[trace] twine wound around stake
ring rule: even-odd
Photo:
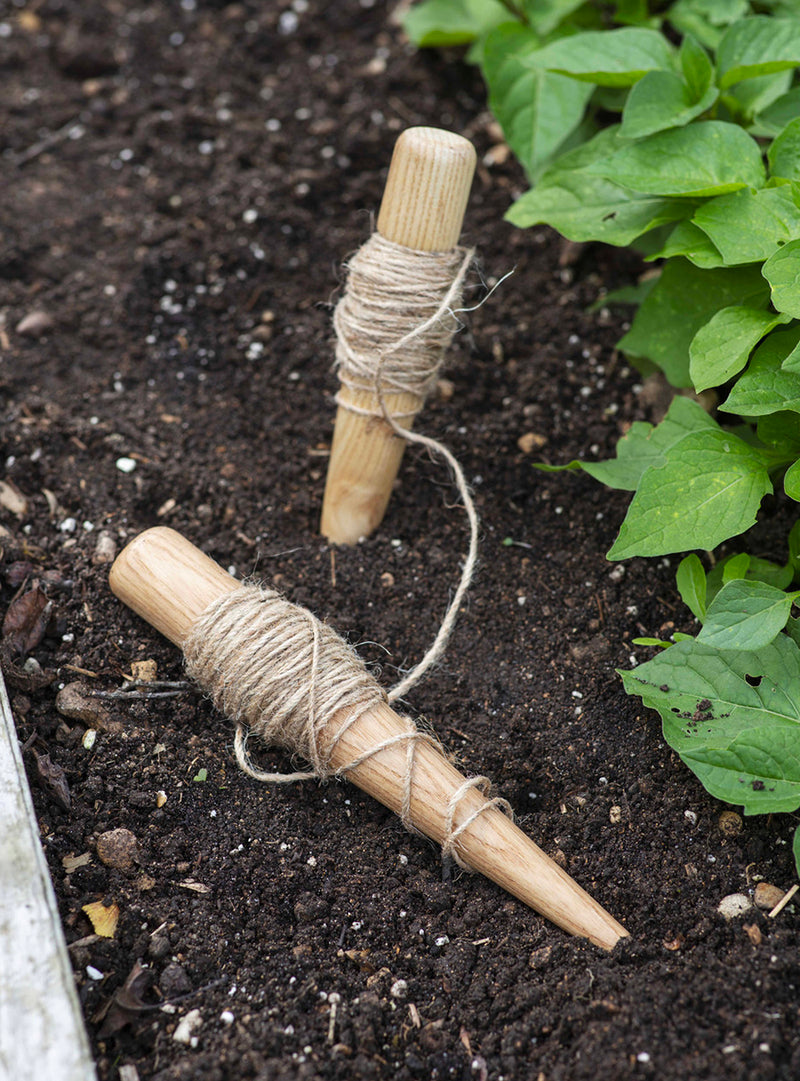
[[[460,581],[433,642],[419,663],[389,692],[389,702],[402,697],[443,654],[475,570],[478,547],[478,518],[463,470],[452,452],[438,440],[416,433],[398,423],[398,418],[412,421],[436,383],[446,350],[460,325],[457,315],[461,308],[464,281],[474,256],[474,250],[457,247],[443,253],[412,249],[393,242],[374,232],[350,260],[345,291],[335,310],[333,320],[337,338],[336,363],[339,380],[347,388],[374,392],[378,408],[371,410],[355,406],[341,391],[334,397],[339,406],[361,415],[381,417],[403,440],[423,446],[444,458],[451,470],[469,522],[469,543]],[[416,410],[393,413],[388,398],[400,394],[410,394],[420,400]]]
[[[235,752],[239,765],[251,778],[270,783],[283,783],[314,778],[341,777],[387,747],[404,743],[407,751],[401,818],[406,828],[416,833],[410,813],[416,746],[422,741],[442,750],[435,737],[419,729],[406,717],[407,731],[380,742],[345,765],[332,769],[331,755],[347,730],[388,697],[349,644],[307,609],[293,604],[274,591],[246,583],[210,605],[197,620],[183,646],[188,674],[211,696],[214,706],[236,722]],[[498,796],[490,799],[455,827],[458,804],[472,786],[486,793],[491,783],[483,776],[467,779],[451,797],[446,813],[443,853],[465,867],[454,847],[458,837],[484,811],[494,805],[513,816],[509,803]],[[281,747],[309,761],[313,770],[279,775],[259,770],[250,760],[246,746],[248,728],[270,745]],[[331,738],[324,732],[329,722],[344,713],[348,716]]]

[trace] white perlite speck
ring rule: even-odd
[[[193,1009],[180,1020],[173,1034],[173,1039],[177,1042],[187,1045],[191,1044],[192,1038],[202,1025],[202,1017],[199,1009]]]

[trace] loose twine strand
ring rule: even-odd
[[[375,409],[354,405],[349,394],[338,391],[335,401],[346,409],[362,415],[381,417],[401,439],[426,447],[443,458],[451,470],[468,519],[469,542],[460,580],[433,642],[419,663],[389,692],[388,701],[394,701],[406,694],[443,655],[477,564],[479,526],[477,513],[461,465],[445,444],[400,425],[398,418],[412,421],[436,383],[447,350],[459,326],[464,280],[474,257],[474,250],[458,247],[446,252],[426,252],[399,245],[374,232],[348,263],[347,287],[335,310],[333,320],[337,339],[336,356],[337,375],[346,389],[372,392],[377,400]],[[417,400],[414,408],[400,410],[396,395],[411,395]]]
[[[342,765],[332,767],[334,752],[347,732],[375,706],[400,699],[443,654],[477,561],[478,518],[462,468],[449,449],[436,440],[404,428],[397,418],[412,420],[437,381],[444,354],[458,328],[464,280],[475,253],[460,247],[445,253],[422,252],[397,245],[374,233],[350,261],[347,288],[334,313],[338,374],[344,388],[374,392],[377,409],[357,407],[341,390],[336,401],[353,412],[382,417],[397,435],[441,455],[451,469],[469,521],[469,546],[460,581],[434,641],[420,662],[387,693],[371,675],[352,647],[306,609],[292,604],[273,590],[247,583],[211,605],[196,622],[184,648],[188,673],[209,693],[215,706],[236,722],[235,755],[244,773],[265,783],[286,783],[316,778],[343,777],[370,758],[391,747],[405,745],[406,758],[400,814],[405,828],[415,833],[411,810],[416,752],[422,742],[444,753],[440,742],[403,715],[406,730],[381,741]],[[445,812],[443,854],[466,868],[454,845],[478,816],[493,806],[514,817],[508,801],[492,796],[455,825],[459,804],[472,787],[487,796],[492,784],[485,776],[466,779],[452,794]],[[310,762],[312,770],[272,774],[253,764],[247,749],[249,732]],[[418,402],[404,413],[392,396],[412,395]],[[346,719],[328,735],[328,724],[344,714]]]

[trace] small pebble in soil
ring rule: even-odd
[[[760,882],[755,886],[754,897],[755,904],[758,908],[769,911],[773,909],[784,898],[784,891],[775,885],[765,882]]]
[[[230,1025],[235,1021],[235,1016],[232,1012],[228,1010],[224,1010],[220,1015],[220,1020],[226,1025]]]
[[[90,979],[96,981],[102,980],[104,978],[104,974],[99,970],[90,965],[86,967],[86,972]]]
[[[408,989],[407,981],[403,979],[397,979],[392,985],[390,991],[391,998],[402,999],[406,997]]]
[[[98,858],[107,866],[124,871],[130,870],[136,861],[138,846],[137,838],[131,831],[124,828],[118,828],[113,830],[107,831],[98,837],[96,846]]]
[[[749,898],[739,892],[734,894],[728,895],[721,900],[717,908],[718,913],[728,920],[742,916],[749,912],[752,908],[752,904]]]
[[[727,810],[720,815],[719,822],[719,826],[721,831],[725,836],[730,837],[736,836],[742,832],[743,824],[743,820],[739,814],[731,810]]]
[[[136,462],[134,459],[127,457],[121,457],[116,460],[116,468],[121,472],[128,474],[132,473],[136,468]]]

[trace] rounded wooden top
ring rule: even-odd
[[[428,127],[412,127],[404,131],[396,141],[377,224],[377,230],[386,240],[421,251],[448,251],[458,243],[476,163],[476,153],[471,143],[461,136],[441,129]]]

